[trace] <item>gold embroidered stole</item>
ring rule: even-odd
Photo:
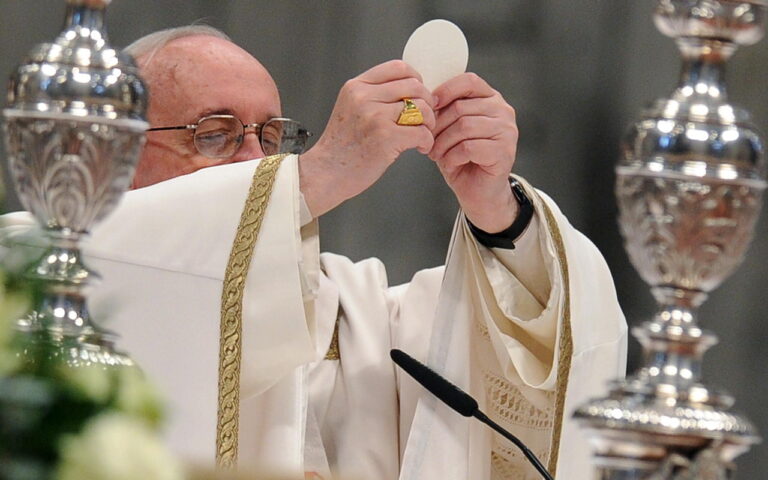
[[[544,207],[544,216],[553,239],[560,266],[564,292],[563,322],[559,340],[559,356],[556,389],[555,408],[555,420],[552,433],[551,454],[547,468],[551,475],[555,477],[557,473],[557,465],[562,432],[563,418],[565,411],[565,399],[567,391],[573,354],[573,343],[571,321],[569,272],[564,243],[562,236],[553,214],[544,201],[540,202]]]
[[[256,168],[235,236],[224,277],[221,304],[217,426],[216,445],[216,461],[218,468],[231,469],[237,466],[239,425],[241,352],[242,346],[242,304],[246,278],[255,246],[279,167],[286,154],[265,157]]]
[[[540,408],[528,401],[520,390],[506,379],[497,376],[489,371],[485,371],[483,381],[490,411],[499,420],[537,430],[549,431],[549,449],[533,452],[547,466],[547,470],[555,477],[557,468],[565,410],[565,403],[573,354],[573,347],[570,300],[570,277],[563,238],[553,213],[550,208],[525,181],[517,177],[525,187],[529,197],[536,199],[535,204],[540,220],[545,222],[550,233],[560,269],[563,292],[562,326],[559,333],[557,358],[558,360],[556,386],[554,391],[546,395],[549,406]],[[526,478],[529,472],[532,478],[538,478],[519,452],[517,448],[503,442],[493,444],[491,457],[492,469],[492,478],[502,478],[506,480]],[[486,348],[490,348],[489,334],[486,327],[478,323],[483,341],[488,343]]]

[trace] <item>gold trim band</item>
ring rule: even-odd
[[[222,469],[232,469],[237,466],[238,454],[239,419],[240,404],[239,400],[242,339],[242,303],[246,277],[279,166],[286,154],[265,157],[256,168],[235,236],[224,277],[221,301],[218,400],[216,448],[216,465]]]
[[[552,476],[556,477],[563,422],[563,417],[565,413],[565,400],[568,387],[573,351],[573,345],[571,321],[569,273],[563,238],[553,214],[548,205],[542,201],[545,218],[553,239],[561,269],[564,293],[563,321],[559,341],[560,347],[559,351],[555,406],[554,426],[552,434],[551,453],[547,468]]]

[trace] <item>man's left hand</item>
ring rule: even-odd
[[[501,95],[476,74],[465,73],[446,82],[433,91],[436,101],[436,125],[433,131],[435,143],[428,155],[438,166],[446,181],[456,196],[465,215],[475,226],[489,233],[495,233],[506,229],[512,224],[518,213],[518,205],[510,189],[508,177],[515,160],[518,135],[514,109],[508,105]]]

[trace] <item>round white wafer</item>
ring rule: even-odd
[[[468,60],[468,46],[465,36],[459,27],[447,20],[438,19],[429,21],[416,29],[409,38],[403,52],[403,60],[420,73],[425,86],[431,91],[444,82],[466,71]]]

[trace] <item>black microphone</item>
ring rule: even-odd
[[[468,394],[428,367],[399,349],[391,349],[390,354],[393,361],[420,384],[444,403],[465,417],[473,416],[515,444],[538,472],[547,480],[553,480],[553,478],[532,451],[518,438],[487,417],[479,408],[476,400]]]

